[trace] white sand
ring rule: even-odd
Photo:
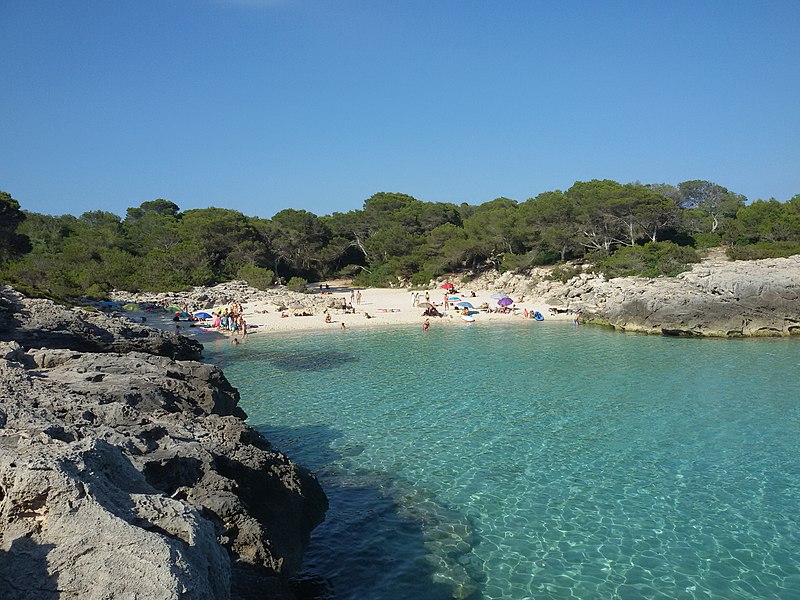
[[[360,305],[354,302],[355,314],[347,314],[337,309],[328,309],[332,322],[325,323],[325,314],[318,311],[312,316],[294,316],[303,309],[284,311],[289,317],[283,317],[274,304],[262,302],[243,303],[244,315],[250,333],[259,335],[271,332],[335,329],[341,331],[343,322],[347,329],[376,328],[397,325],[422,325],[426,318],[422,315],[424,308],[412,306],[413,292],[406,289],[368,288],[354,288],[362,294]],[[496,322],[524,322],[524,310],[540,312],[546,320],[573,321],[574,315],[569,314],[550,315],[549,305],[533,299],[513,297],[515,311],[511,314],[501,314],[482,311],[473,311],[474,323],[467,323],[461,319],[461,314],[452,306],[444,311],[444,289],[428,290],[431,302],[445,317],[430,317],[431,328],[446,326],[479,326]],[[472,297],[469,289],[460,294],[449,294],[471,303],[476,309],[486,302],[492,308],[498,307],[497,300],[490,297],[498,291],[474,289],[476,297]],[[322,295],[327,299],[350,299],[349,289],[332,285],[334,293]],[[425,301],[425,290],[419,292],[421,302]]]

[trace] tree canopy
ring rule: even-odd
[[[477,205],[421,201],[407,194],[381,191],[366,199],[361,209],[321,216],[304,210],[284,209],[269,219],[248,216],[238,211],[214,207],[182,211],[174,202],[159,198],[128,209],[124,218],[99,210],[77,216],[52,216],[25,212],[9,194],[0,192],[0,274],[5,281],[55,294],[102,296],[111,289],[162,291],[243,278],[261,287],[295,278],[316,279],[335,276],[355,276],[362,285],[385,285],[402,280],[423,283],[446,272],[486,268],[516,269],[577,259],[593,261],[609,273],[627,273],[632,269],[654,274],[674,272],[677,263],[691,258],[690,248],[726,244],[736,259],[800,253],[800,194],[785,203],[772,199],[747,203],[745,198],[718,184],[697,179],[676,185],[625,183],[608,180],[576,181],[569,189],[548,191],[521,202],[502,197]]]

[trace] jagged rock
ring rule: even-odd
[[[21,357],[18,348],[12,348],[0,362],[0,583],[3,598],[107,597],[186,598],[222,598],[289,597],[285,579],[297,570],[312,529],[322,520],[328,502],[315,479],[280,453],[243,421],[237,393],[217,367],[191,361],[178,361],[142,353],[86,353],[63,349],[30,350]]]
[[[712,253],[709,257],[676,277],[662,277],[651,279],[634,277],[606,279],[600,274],[582,271],[565,283],[549,279],[550,268],[538,268],[525,275],[488,273],[473,281],[471,285],[498,289],[512,295],[526,295],[559,307],[582,312],[586,321],[607,324],[621,330],[672,335],[730,337],[753,336],[780,336],[800,334],[800,256],[752,261],[729,261],[719,253]]]
[[[138,351],[165,356],[179,360],[200,359],[203,346],[196,341],[171,333],[131,323],[123,319],[110,317],[102,313],[89,311],[78,308],[70,309],[48,300],[27,298],[7,286],[0,286],[0,341],[15,341],[25,348],[61,348],[87,352],[119,352]]]
[[[672,335],[732,337],[749,336],[775,336],[800,334],[800,255],[788,258],[751,261],[718,261],[702,263],[674,278],[643,279],[639,278],[617,278],[603,283],[603,293],[595,297],[593,305],[588,305],[582,297],[579,301],[593,317],[610,324],[618,329]]]

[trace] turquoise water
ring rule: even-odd
[[[417,328],[254,337],[241,347],[207,344],[206,353],[239,389],[251,422],[280,449],[317,473],[330,499],[330,512],[311,540],[305,574],[326,581],[331,597],[343,599],[536,598],[800,598],[800,340],[714,340],[637,336],[556,323],[436,328],[426,334]]]

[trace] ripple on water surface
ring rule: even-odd
[[[527,326],[446,328],[424,334],[417,329],[253,338],[240,347],[219,346],[211,352],[240,391],[251,422],[297,461],[316,471],[332,502],[326,521],[316,530],[307,555],[307,571],[327,579],[335,598],[800,598],[800,514],[799,380],[800,346],[796,340],[698,340],[624,335],[596,329],[546,323]]]

